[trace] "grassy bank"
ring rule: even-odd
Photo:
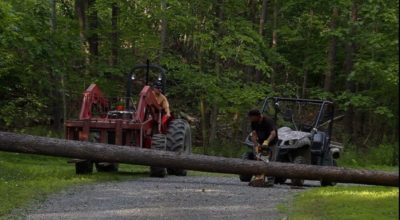
[[[90,175],[76,175],[73,165],[66,163],[67,159],[44,156],[29,155],[21,154],[0,152],[0,219],[5,218],[14,208],[22,208],[26,206],[31,202],[35,200],[43,200],[48,194],[73,185],[92,183],[100,181],[104,181],[125,180],[147,175],[148,168],[143,166],[121,165],[120,168],[121,172],[117,174],[109,173],[94,173]]]
[[[319,220],[356,219],[375,219],[379,220],[392,219],[399,219],[399,189],[394,187],[362,186],[350,186],[346,187],[340,186],[335,187],[330,187],[318,188],[306,191],[296,196],[289,208],[285,207],[281,208],[282,211],[287,213],[290,220]]]

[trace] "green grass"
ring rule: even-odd
[[[66,163],[67,159],[44,156],[0,152],[0,219],[5,218],[13,209],[18,208],[22,209],[29,205],[32,201],[45,199],[48,194],[55,192],[67,187],[80,184],[86,184],[101,181],[106,181],[127,180],[142,176],[147,175],[148,168],[144,166],[125,165],[121,163],[120,168],[121,172],[117,173],[99,173],[95,172],[90,175],[76,175],[74,166]]]
[[[360,169],[375,170],[380,171],[393,172],[397,172],[399,171],[399,167],[397,166],[378,165],[361,166],[353,165],[349,165],[343,164],[345,165],[339,164],[339,166],[349,168]]]
[[[325,187],[312,189],[297,195],[289,207],[283,206],[277,207],[282,211],[288,214],[288,219],[293,220],[338,220],[347,219],[351,220],[362,219],[375,219],[379,220],[392,219],[399,219],[399,189],[395,187],[365,186],[338,186],[336,187]]]

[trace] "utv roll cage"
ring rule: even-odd
[[[296,98],[276,97],[268,97],[264,99],[261,111],[262,114],[269,111],[269,103],[273,102],[274,114],[274,119],[276,123],[278,117],[278,113],[280,113],[287,117],[291,117],[293,113],[292,111],[282,113],[279,107],[279,102],[281,101],[288,102],[292,102],[298,104],[303,104],[308,105],[308,104],[320,106],[317,116],[311,125],[311,131],[316,129],[322,125],[328,124],[328,128],[327,131],[328,137],[331,137],[334,118],[334,103],[330,101],[325,100],[305,99]],[[322,122],[325,110],[329,107],[330,109],[329,119],[323,123]]]

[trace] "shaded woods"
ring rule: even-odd
[[[238,145],[247,132],[246,110],[260,106],[260,101],[263,97],[272,95],[335,100],[338,115],[345,115],[335,126],[335,139],[347,143],[352,143],[362,150],[385,142],[393,145],[394,151],[398,152],[399,116],[398,89],[398,2],[389,0],[360,1],[356,0],[313,1],[297,0],[280,1],[276,0],[208,0],[198,1],[164,0],[153,1],[147,0],[123,1],[89,0],[31,0],[25,1],[5,0],[0,2],[0,126],[2,130],[19,130],[40,125],[49,125],[55,130],[62,130],[64,118],[77,117],[75,106],[79,106],[79,95],[92,82],[98,83],[109,96],[124,95],[125,75],[134,65],[148,60],[160,64],[168,70],[168,96],[175,114],[182,112],[199,119],[195,129],[196,145],[208,146],[227,143]]]

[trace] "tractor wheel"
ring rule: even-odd
[[[182,119],[176,119],[172,121],[171,121],[168,128],[166,137],[167,139],[167,150],[179,153],[188,154],[190,154],[192,149],[191,150],[192,146],[191,131],[190,126],[187,121],[186,121]],[[182,169],[179,169],[167,168],[168,174],[180,176],[185,176],[187,175],[187,171]]]
[[[93,171],[93,162],[89,160],[84,160],[86,161],[82,161],[75,163],[75,166],[76,174],[91,174]]]
[[[119,164],[117,163],[95,163],[96,170],[99,172],[117,172],[119,167]]]
[[[161,150],[165,151],[166,149],[166,136],[162,134],[154,134],[152,138],[152,141],[151,148],[155,150]],[[162,178],[166,176],[167,175],[166,168],[150,166],[150,176],[153,177],[158,177]]]
[[[252,175],[241,174],[243,175],[239,175],[239,177],[240,181],[245,182],[250,182],[252,177]],[[242,159],[247,160],[254,160],[254,156],[253,152],[247,152],[242,155]]]
[[[323,180],[321,180],[320,183],[321,186],[334,186],[338,183],[335,182]],[[336,160],[333,159],[333,166],[336,167],[337,167],[337,164]]]
[[[305,157],[301,156],[296,156],[293,161],[294,164],[307,164]],[[297,186],[303,186],[304,182],[304,180],[302,179],[291,179],[291,181],[292,185]]]

